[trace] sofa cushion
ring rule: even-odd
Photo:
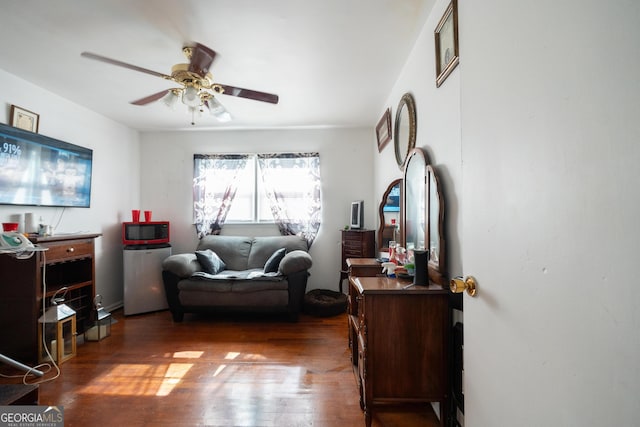
[[[215,275],[222,271],[226,268],[225,264],[215,252],[210,249],[200,250],[195,252],[197,260],[201,265],[204,272]]]
[[[302,250],[306,251],[308,247],[306,240],[299,236],[287,235],[289,236],[262,236],[253,238],[253,240],[250,253],[248,257],[247,268],[263,268],[266,262],[277,249],[285,248],[288,253],[295,250]]]
[[[252,269],[243,271],[229,270],[225,270],[215,275],[200,271],[194,273],[191,277],[191,279],[209,280],[218,281],[222,280],[227,281],[240,281],[263,280],[268,280],[275,281],[282,280],[284,276],[277,272],[271,273],[264,273],[262,269]]]
[[[210,249],[216,253],[223,261],[226,265],[226,269],[237,270],[244,270],[248,269],[248,261],[249,255],[252,249],[252,238],[248,237],[234,236],[207,235],[202,238],[198,245],[197,250],[201,250]],[[261,269],[268,256],[267,255],[260,266]],[[279,247],[275,247],[271,252]]]
[[[248,293],[269,290],[288,290],[288,283],[284,276],[277,273],[265,273],[260,269],[253,269],[242,271],[226,270],[215,275],[202,272],[196,272],[189,279],[181,280],[178,284],[179,291],[198,291],[223,292],[233,292]]]
[[[296,272],[308,269],[312,266],[312,259],[310,255],[305,251],[300,250],[296,250],[291,252],[287,253],[280,263],[279,272],[284,275],[288,275]]]
[[[240,293],[247,293],[260,292],[270,290],[288,290],[288,283],[283,276],[279,276],[279,280],[255,280],[235,281],[232,285],[231,292]]]
[[[231,292],[232,281],[218,280],[219,281],[210,280],[202,280],[195,277],[190,278],[181,280],[178,284],[178,288],[181,292],[203,291],[207,292],[224,293]]]
[[[286,248],[282,248],[275,251],[267,261],[265,264],[263,269],[264,273],[271,273],[278,272],[278,268],[281,261],[284,257],[286,253]]]

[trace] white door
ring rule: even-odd
[[[462,167],[463,185],[461,193],[463,272],[478,279],[478,297],[464,297],[465,365],[465,427],[533,426],[638,426],[637,404],[640,393],[640,296],[637,277],[640,243],[640,2],[563,1],[519,2],[488,0],[481,2],[460,2]]]

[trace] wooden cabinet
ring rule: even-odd
[[[341,251],[341,268],[339,286],[340,292],[342,292],[342,281],[347,278],[348,274],[347,258],[372,258],[376,256],[375,237],[375,230],[342,230]]]
[[[384,277],[349,277],[349,300],[348,319],[350,355],[360,395],[361,406],[365,413],[366,425],[370,427],[374,408],[392,404],[395,408],[413,405],[428,405],[432,402],[440,402],[440,424],[445,427],[448,404],[448,338],[449,324],[448,291],[437,285],[407,287],[412,282]]]
[[[29,239],[35,244],[48,250],[35,252],[29,259],[19,259],[10,255],[0,255],[0,331],[1,353],[25,363],[38,363],[38,318],[42,315],[43,294],[45,307],[49,307],[51,298],[60,288],[67,287],[64,303],[76,311],[77,331],[80,335],[88,328],[95,294],[95,258],[94,241],[101,234],[88,234],[84,235],[69,235],[45,237],[34,237]]]
[[[346,261],[347,266],[347,270],[349,277],[368,277],[383,276],[381,263],[374,258],[348,258]]]

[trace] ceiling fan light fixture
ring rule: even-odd
[[[201,104],[201,100],[199,90],[192,86],[187,86],[183,92],[182,98],[182,102],[186,105],[190,107],[197,107]]]
[[[162,100],[165,105],[173,110],[175,110],[179,97],[177,93],[173,90],[171,90],[167,92],[167,93],[162,99]]]
[[[205,101],[205,105],[211,115],[215,117],[218,121],[222,122],[226,122],[231,121],[231,116],[230,114],[221,103],[220,103],[213,96]]]

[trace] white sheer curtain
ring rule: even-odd
[[[249,156],[238,154],[208,155],[194,154],[194,163],[193,195],[194,205],[194,221],[199,238],[209,234],[219,234],[237,190],[237,175],[246,165]]]
[[[320,228],[322,200],[321,195],[320,160],[318,153],[281,153],[277,154],[258,154],[258,162],[264,186],[274,219],[283,235],[300,235],[306,239],[310,247]]]

